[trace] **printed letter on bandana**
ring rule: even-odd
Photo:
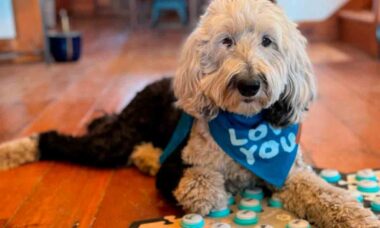
[[[234,129],[230,128],[229,130],[230,140],[232,145],[237,146],[242,146],[248,143],[248,140],[246,139],[237,139],[236,134]]]
[[[282,131],[282,130],[278,128],[274,128],[273,126],[269,125],[271,129],[275,135],[280,135]]]
[[[266,137],[268,132],[268,129],[266,125],[265,124],[261,124],[255,129],[253,129],[249,130],[249,136],[248,134],[249,139],[253,141],[257,141],[262,139]]]
[[[288,137],[289,143],[289,145],[287,144],[286,139],[285,137],[281,137],[280,142],[281,140],[281,145],[286,152],[290,153],[295,149],[296,145],[296,137],[294,133],[289,133]]]
[[[273,140],[271,140],[266,142],[265,142],[261,145],[259,153],[259,156],[264,159],[270,159],[276,156],[279,152],[279,143]]]
[[[257,147],[258,146],[254,145],[248,150],[244,148],[240,148],[240,151],[244,154],[246,155],[246,159],[248,164],[251,165],[253,165],[255,161],[254,157],[254,153],[257,149]]]

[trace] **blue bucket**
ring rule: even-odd
[[[50,52],[54,59],[58,62],[65,62],[76,61],[80,58],[81,54],[81,33],[77,32],[61,33],[63,32],[53,32],[49,33],[49,40]]]

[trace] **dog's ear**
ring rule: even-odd
[[[290,36],[285,38],[288,45],[285,51],[285,59],[287,66],[288,80],[284,90],[280,97],[266,112],[265,119],[274,126],[281,127],[294,123],[298,123],[302,120],[303,114],[308,110],[310,103],[316,98],[316,87],[313,70],[306,51],[306,39],[301,34],[295,26],[289,29],[292,31]]]
[[[173,82],[174,92],[177,99],[177,105],[188,113],[196,117],[203,117],[210,118],[216,115],[217,109],[215,105],[203,94],[199,87],[199,83],[202,77],[201,62],[202,49],[208,41],[202,40],[199,30],[196,29],[188,38],[183,46],[177,70]]]

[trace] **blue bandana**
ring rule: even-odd
[[[277,187],[282,187],[295,160],[298,149],[297,138],[299,128],[298,124],[291,125],[285,128],[274,128],[267,122],[263,118],[263,114],[261,113],[251,117],[244,116],[221,111],[216,118],[208,123],[211,135],[215,141],[222,149],[226,153],[235,161],[259,177],[271,184]],[[161,163],[170,155],[187,136],[190,132],[193,121],[192,117],[184,113],[181,117],[173,136],[160,159]]]

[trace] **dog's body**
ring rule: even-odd
[[[119,115],[107,115],[94,120],[89,124],[85,135],[75,137],[61,134],[55,131],[45,132],[31,137],[13,141],[0,145],[0,170],[16,167],[21,164],[38,160],[52,160],[68,162],[98,167],[121,167],[126,166],[133,150],[136,146],[144,142],[150,142],[156,147],[163,148],[169,140],[179,118],[180,112],[174,105],[175,100],[171,86],[171,79],[166,78],[153,83],[137,94],[127,107],[125,107]]]
[[[131,157],[136,165],[152,175],[157,172],[157,186],[167,198],[173,198],[186,210],[206,215],[213,209],[224,208],[227,204],[227,192],[236,193],[247,187],[252,187],[260,182],[273,191],[283,202],[285,208],[321,227],[380,227],[380,223],[374,215],[357,202],[348,192],[331,186],[321,179],[303,162],[300,149],[283,188],[277,188],[265,182],[236,162],[221,149],[210,134],[208,122],[216,117],[221,110],[242,115],[251,116],[263,111],[265,120],[274,127],[282,127],[301,122],[309,104],[315,98],[315,84],[310,62],[305,51],[305,40],[296,27],[277,6],[267,0],[214,0],[201,20],[198,26],[188,39],[184,47],[179,67],[173,82],[174,95],[170,88],[171,82],[167,79],[154,83],[139,93],[120,115],[101,118],[90,124],[88,135],[80,137],[73,137],[61,135],[56,132],[43,133],[35,137],[0,145],[0,168],[4,169],[14,167],[24,163],[39,160],[60,160],[101,167],[123,166],[127,163],[134,147],[136,148]],[[144,142],[152,142],[155,147],[165,148],[180,116],[182,110],[195,117],[190,136],[163,164],[158,172],[158,157],[161,151],[148,145],[137,146]]]

